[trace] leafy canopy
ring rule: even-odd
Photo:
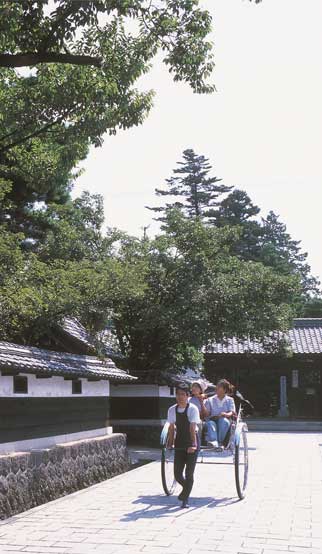
[[[6,223],[13,232],[23,232],[25,239],[38,240],[46,233],[46,218],[39,208],[52,204],[59,205],[68,202],[78,163],[86,157],[91,144],[99,147],[106,132],[115,133],[117,129],[126,129],[143,122],[152,106],[153,91],[138,91],[135,85],[137,80],[148,71],[156,53],[163,50],[164,60],[175,80],[187,81],[196,92],[212,92],[212,86],[206,83],[213,67],[211,45],[207,39],[211,26],[211,19],[208,12],[200,9],[198,0],[160,0],[154,3],[143,0],[110,0],[80,1],[58,0],[54,3],[44,0],[4,1],[0,5],[0,181],[6,184],[6,193],[0,209],[0,223]],[[22,72],[15,69],[24,65],[30,68]]]
[[[174,169],[174,174],[171,178],[166,180],[166,187],[162,189],[156,189],[156,196],[171,197],[163,206],[148,208],[163,215],[157,218],[164,223],[168,221],[168,214],[174,209],[178,210],[188,219],[198,219],[208,225],[212,225],[219,229],[236,228],[239,238],[231,244],[230,254],[244,261],[258,261],[282,275],[298,275],[302,285],[302,289],[298,299],[298,310],[300,311],[309,294],[318,292],[319,281],[311,275],[311,269],[307,261],[307,253],[303,252],[300,245],[300,241],[293,240],[287,231],[286,226],[272,210],[265,218],[258,218],[260,210],[252,201],[246,192],[223,184],[217,184],[222,180],[211,176],[212,167],[208,160],[202,155],[198,155],[191,149],[183,151],[183,161],[178,163],[179,167]]]
[[[33,251],[24,248],[25,234],[10,231],[5,223],[0,228],[0,327],[2,340],[43,345],[55,324],[68,315],[79,318],[89,329],[99,329],[104,328],[114,308],[144,292],[144,266],[138,261],[134,265],[120,260],[114,255],[114,245],[121,234],[111,230],[105,237],[102,233],[102,198],[85,196],[62,207],[48,209],[46,233],[40,236]]]
[[[112,319],[114,330],[131,371],[142,375],[149,380],[156,379],[164,372],[197,365],[201,359],[201,349],[208,341],[219,340],[224,336],[265,335],[273,329],[286,329],[294,313],[294,300],[301,290],[297,275],[282,275],[258,262],[245,261],[232,254],[234,245],[239,239],[239,226],[218,228],[204,224],[200,219],[188,219],[177,210],[170,211],[163,231],[154,239],[140,240],[115,230],[103,231],[103,217],[102,198],[85,193],[82,197],[63,205],[53,204],[39,211],[39,220],[33,220],[42,231],[31,250],[23,247],[25,235],[12,232],[5,222],[0,228],[0,295],[1,335],[3,339],[46,346],[53,325],[67,315],[77,317],[91,330],[102,330]]]
[[[0,120],[0,154],[41,134],[53,131],[65,142],[71,138],[84,137],[94,145],[99,145],[105,132],[109,131],[113,133],[119,128],[125,129],[142,122],[152,106],[153,92],[139,92],[135,87],[135,81],[150,69],[151,62],[159,51],[163,51],[163,60],[176,81],[188,82],[195,92],[210,92],[214,89],[207,81],[213,69],[212,44],[207,40],[211,27],[211,18],[208,12],[199,8],[199,0],[158,0],[154,3],[147,0],[56,0],[54,11],[50,11],[50,2],[45,0],[13,2],[9,0],[1,3],[0,24],[0,77],[1,85],[0,96],[4,103]],[[27,76],[10,69],[23,66],[33,67],[32,72]]]
[[[188,220],[177,209],[167,213],[167,223],[162,234],[155,239],[142,241],[126,239],[118,255],[131,264],[136,260],[144,260],[146,269],[145,294],[118,306],[118,310],[114,320],[116,331],[124,352],[129,358],[129,368],[149,379],[156,378],[164,371],[177,371],[183,367],[194,367],[202,359],[201,350],[209,341],[220,340],[227,336],[265,336],[273,329],[287,329],[294,315],[293,302],[300,288],[298,276],[281,275],[260,263],[241,260],[230,254],[231,246],[238,238],[238,231],[227,228],[220,230],[205,225],[199,220]]]

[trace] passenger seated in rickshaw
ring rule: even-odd
[[[231,418],[236,415],[235,404],[233,398],[228,394],[233,394],[234,387],[226,379],[222,379],[217,383],[215,395],[205,401],[205,408],[207,419],[205,424],[206,428],[206,437],[207,445],[219,451],[223,451],[223,443],[231,425]]]
[[[191,386],[191,395],[189,399],[189,403],[194,405],[198,408],[201,420],[206,420],[207,414],[205,408],[205,400],[207,397],[205,394],[206,384],[201,379],[193,382]]]

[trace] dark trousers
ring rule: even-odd
[[[192,489],[194,480],[194,472],[197,460],[198,455],[197,451],[193,453],[188,454],[186,449],[179,449],[175,450],[174,463],[174,475],[175,479],[183,488],[181,495],[182,500],[186,500],[188,499]],[[183,474],[185,468],[185,475]]]

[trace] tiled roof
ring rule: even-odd
[[[60,326],[64,332],[74,339],[80,342],[84,345],[89,348],[93,348],[94,347],[92,338],[85,328],[77,319],[69,317],[65,317],[62,322]]]
[[[213,383],[206,379],[202,371],[198,369],[187,368],[180,373],[172,375],[171,374],[167,376],[167,382],[175,386],[180,383],[184,382],[190,385],[194,382],[202,381],[206,387],[213,386]]]
[[[97,349],[97,342],[95,339],[80,322],[80,321],[75,318],[69,317],[65,317],[62,322],[59,326],[62,331],[70,338],[76,341],[82,345],[86,348],[88,352],[95,353]],[[103,350],[105,355],[117,358],[121,358],[122,356],[118,351],[118,350],[110,335],[106,331],[101,342],[101,346]]]
[[[18,345],[6,342],[0,342],[0,370],[4,369],[33,374],[52,375],[67,377],[83,377],[87,378],[92,377],[114,382],[121,381],[134,381],[136,378],[117,368],[114,362],[109,357],[102,360],[94,356],[79,355],[46,350],[35,347]]]
[[[241,340],[234,337],[221,342],[211,344],[203,350],[207,353],[222,354],[266,354],[274,351],[274,344],[277,345],[279,341],[283,341],[290,349],[295,354],[322,354],[322,318],[299,318],[294,320],[294,327],[285,333],[278,332],[273,334],[273,341],[268,338],[264,341],[261,341],[249,339]]]

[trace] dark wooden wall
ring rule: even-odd
[[[243,395],[251,401],[255,407],[256,415],[261,416],[276,416],[279,408],[279,390],[280,376],[284,375],[287,379],[287,391],[290,416],[296,418],[303,418],[322,419],[322,355],[311,356],[307,355],[299,356],[295,355],[289,358],[284,358],[274,354],[262,356],[248,355],[224,355],[206,354],[205,359],[205,369],[207,377],[214,382],[221,378],[227,378],[241,391]],[[299,370],[299,388],[292,388],[292,370]],[[312,397],[307,394],[307,388],[312,388],[316,391]]]
[[[66,434],[103,428],[109,425],[110,413],[110,398],[102,397],[74,397],[20,398],[0,398],[0,443]]]
[[[112,420],[129,419],[166,419],[168,408],[176,403],[175,397],[111,397],[110,400],[111,404],[110,413]]]

